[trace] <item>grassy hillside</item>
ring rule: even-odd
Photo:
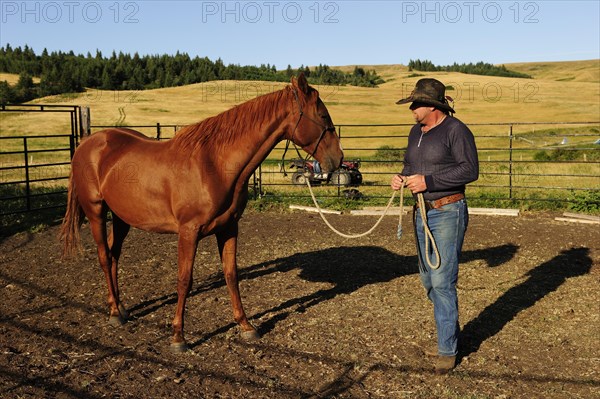
[[[586,61],[550,62],[522,63],[517,63],[505,64],[508,69],[528,74],[538,79],[561,81],[600,83],[600,60],[588,60]]]
[[[413,122],[408,106],[394,105],[399,98],[408,96],[416,81],[424,76],[437,78],[452,88],[447,93],[455,99],[456,116],[468,123],[575,121],[595,121],[600,119],[600,78],[599,60],[586,61],[543,63],[511,64],[507,68],[534,75],[534,79],[519,79],[441,72],[427,73],[411,72],[403,65],[364,65],[364,69],[374,69],[387,82],[376,88],[317,86],[336,124],[385,124]],[[86,105],[91,107],[92,123],[96,125],[112,125],[120,123],[128,126],[154,124],[190,124],[228,109],[239,103],[282,88],[285,84],[273,82],[216,81],[181,87],[132,92],[128,91],[116,92],[93,90],[80,94],[54,96],[36,100],[33,103]],[[63,132],[69,126],[63,115],[0,114],[1,134],[7,135]],[[354,66],[340,68],[351,70]]]

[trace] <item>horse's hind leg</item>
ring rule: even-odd
[[[115,320],[117,323],[128,319],[129,316],[127,311],[121,300],[118,279],[118,264],[121,254],[123,243],[131,227],[115,214],[113,212],[112,232],[108,238],[108,245],[112,259],[111,276],[112,285],[114,289],[115,298],[120,315],[121,320]]]
[[[85,212],[90,224],[91,233],[97,246],[98,259],[106,278],[108,289],[108,303],[110,310],[109,323],[115,325],[119,325],[123,323],[118,307],[118,292],[113,280],[113,261],[110,249],[108,244],[106,224],[107,214],[107,209],[105,203],[99,202],[88,207]]]

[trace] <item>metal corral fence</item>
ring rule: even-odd
[[[480,176],[478,181],[469,185],[470,198],[485,201],[505,201],[508,205],[517,201],[542,201],[573,202],[586,197],[588,193],[597,194],[600,189],[600,121],[590,122],[481,123],[469,125],[475,136],[480,160]],[[355,187],[341,187],[334,184],[320,185],[319,198],[342,196],[353,188],[373,200],[389,198],[389,182],[392,175],[402,170],[402,157],[407,144],[408,132],[413,124],[383,124],[379,125],[336,125],[342,142],[346,160],[360,160],[360,171],[363,177],[361,186]],[[291,178],[293,171],[290,167],[295,151],[287,151],[286,160],[281,160],[285,145],[281,143],[271,153],[255,173],[250,182],[254,198],[265,196],[304,198],[310,197],[305,187],[295,185]],[[181,126],[170,124],[156,124],[141,126],[130,126],[160,140],[166,140],[174,136]],[[110,126],[91,126],[95,130]]]
[[[480,162],[480,179],[469,186],[469,198],[484,201],[506,201],[508,207],[518,201],[557,201],[569,203],[590,195],[597,200],[600,183],[600,121],[590,122],[504,123],[468,124],[476,138]],[[39,135],[13,135],[0,131],[0,216],[5,215],[65,207],[66,182],[70,168],[70,160],[82,134],[88,130],[84,122],[90,118],[79,106],[44,105],[0,106],[0,112],[33,113],[52,113],[64,115],[70,122],[70,132],[47,132],[41,123]],[[392,175],[401,171],[403,154],[406,147],[410,124],[388,124],[384,125],[336,125],[343,145],[346,159],[360,160],[363,179],[361,186],[349,187],[321,184],[317,191],[319,198],[344,196],[351,189],[368,199],[384,202],[390,195],[389,182]],[[250,182],[252,195],[257,199],[264,196],[305,199],[309,197],[306,187],[294,185],[290,165],[296,151],[288,151],[286,160],[282,162],[284,147],[282,142],[272,152],[255,173]],[[179,125],[158,123],[144,126],[129,126],[159,140],[167,140],[177,133]],[[114,126],[90,126],[92,131]]]
[[[66,185],[70,169],[70,161],[81,136],[82,111],[81,107],[68,105],[23,104],[19,105],[0,105],[0,113],[27,114],[53,114],[65,119],[65,124],[70,124],[70,130],[58,132],[46,131],[43,122],[39,127],[39,134],[31,135],[15,135],[4,132],[0,128],[0,216],[11,215],[28,212],[49,210],[65,207]],[[83,117],[88,118],[89,114],[85,112]]]

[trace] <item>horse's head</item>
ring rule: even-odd
[[[339,138],[337,134],[333,123],[326,107],[320,98],[317,90],[309,86],[304,74],[301,73],[297,79],[292,77],[291,82],[297,108],[297,112],[294,112],[295,118],[294,125],[290,138],[293,142],[315,158],[320,164],[323,172],[330,172],[339,168],[343,158],[343,154]]]

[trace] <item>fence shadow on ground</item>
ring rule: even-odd
[[[45,228],[61,224],[62,222],[62,218],[65,212],[64,208],[58,209],[47,209],[34,212],[18,213],[0,216],[0,243],[12,236],[19,233],[28,232],[35,232]]]
[[[291,298],[268,310],[253,316],[254,320],[273,311],[273,316],[260,326],[261,332],[266,333],[291,313],[317,305],[340,294],[350,293],[370,284],[391,281],[399,277],[417,274],[416,258],[412,256],[401,256],[377,246],[331,248],[288,256],[250,266],[241,270],[243,278],[252,279],[278,272],[298,270],[298,277],[313,282],[330,282],[334,286],[302,297]],[[461,355],[465,356],[477,350],[484,341],[498,333],[517,315],[557,289],[569,279],[589,273],[593,264],[588,247],[564,250],[551,259],[530,270],[527,280],[509,289],[463,328],[467,346]],[[177,368],[182,360],[119,344],[110,345],[99,343],[95,336],[85,337],[73,332],[72,327],[44,329],[28,318],[3,318],[4,325],[24,334],[42,338],[63,348],[71,348],[75,341],[81,352],[95,352],[97,356],[76,361],[78,367],[84,369],[98,363],[105,363],[114,358],[125,357],[164,368]],[[281,386],[280,390],[292,396],[305,397],[327,397],[348,392],[373,372],[381,371],[395,375],[425,373],[422,369],[410,365],[398,366],[376,363],[365,369],[356,369],[352,360],[329,357],[326,353],[312,354],[271,345],[267,341],[239,344],[296,358],[300,361],[310,357],[340,368],[334,381],[321,387],[316,394],[314,389],[298,390],[293,387]],[[0,370],[0,374],[6,381],[0,389],[1,394],[11,394],[31,386],[42,386],[50,395],[55,393],[78,398],[99,398],[106,395],[92,392],[81,386],[72,384],[67,378],[70,368],[49,369],[41,375],[20,374],[12,370]],[[598,381],[588,378],[575,379],[567,377],[529,374],[522,375],[489,373],[484,370],[462,372],[466,378],[488,378],[510,382],[517,380],[540,383],[573,384],[590,387],[598,387]],[[500,246],[464,252],[465,259],[483,260],[491,267],[510,261],[518,249],[516,245],[506,244]],[[269,388],[262,381],[215,370],[206,370],[199,367],[185,372],[200,378],[217,378],[228,383],[255,388]],[[3,279],[40,296],[59,297],[46,287],[28,281],[11,278],[9,274],[0,273]],[[175,294],[138,304],[137,313],[148,312],[176,301]],[[224,286],[224,281],[220,273],[214,273],[202,284],[195,288],[191,295]],[[233,327],[232,323],[201,338],[194,346]],[[80,303],[81,309],[100,313],[99,308]],[[147,344],[158,345],[162,336]],[[49,308],[41,307],[36,314],[45,313]],[[499,259],[498,254],[511,254]],[[66,305],[71,307],[75,304],[71,302]]]

